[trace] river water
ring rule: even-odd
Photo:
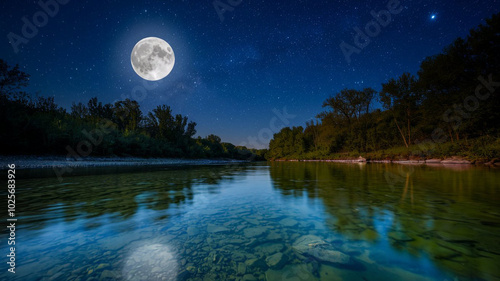
[[[66,176],[62,182],[48,171],[18,170],[16,185],[16,274],[8,273],[8,230],[1,232],[2,280],[278,280],[282,281],[331,280],[500,280],[500,169],[461,166],[443,167],[367,164],[307,163],[274,162],[241,165],[164,167],[146,168],[123,171],[100,169],[99,173],[80,171],[77,176]],[[2,222],[9,218],[3,213]]]

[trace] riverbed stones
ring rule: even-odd
[[[240,245],[246,242],[245,240],[237,238],[232,238],[234,239],[229,239],[225,241],[227,245],[228,244]]]
[[[283,269],[279,270],[270,269],[266,271],[265,276],[267,281],[285,281],[300,280],[304,280],[311,281],[318,280],[311,272],[310,265],[302,264],[292,264],[284,267]]]
[[[432,248],[431,254],[434,258],[439,259],[453,259],[462,255],[458,252],[448,248],[442,247],[437,247],[433,249]]]
[[[196,272],[196,268],[194,266],[190,265],[186,267],[187,271],[192,272],[192,273]]]
[[[286,227],[292,227],[298,224],[298,223],[295,219],[289,218],[285,218],[280,221],[280,225],[281,224]]]
[[[284,246],[282,243],[265,243],[254,248],[258,251],[264,254],[265,255],[269,255],[280,251],[283,250]]]
[[[237,270],[237,274],[240,275],[244,275],[246,272],[246,264],[242,262],[240,262],[239,264],[238,262]]]
[[[388,236],[392,239],[399,242],[407,242],[415,240],[409,236],[405,233],[401,231],[393,231],[388,233]]]
[[[228,232],[230,231],[227,227],[215,225],[213,224],[209,224],[207,227],[207,231],[210,233],[217,233]]]
[[[245,274],[242,279],[242,281],[256,281],[257,279],[251,274]]]
[[[247,258],[246,257],[244,253],[238,251],[234,251],[236,252],[233,252],[231,258],[232,256],[232,260],[236,262],[243,261]]]
[[[287,260],[285,256],[280,252],[278,252],[266,258],[266,262],[269,267],[273,269],[279,269],[282,267],[283,267]]]
[[[321,281],[342,281],[345,280],[341,277],[343,273],[343,271],[335,267],[327,265],[322,265],[319,272],[320,278]],[[352,280],[356,280],[352,277],[351,276]],[[364,280],[362,279],[356,279],[359,280]],[[355,276],[358,277],[360,276]]]
[[[309,250],[307,253],[320,261],[332,263],[337,264],[348,264],[350,261],[350,256],[343,253],[339,251],[328,249],[323,248],[323,247],[324,246],[318,245]]]
[[[323,230],[327,228],[325,226],[324,223],[321,223],[317,221],[313,221],[312,223],[313,223],[315,229],[318,230]]]
[[[109,270],[104,270],[101,274],[100,276],[100,280],[115,280],[116,278],[116,274],[113,272]],[[157,272],[160,272],[161,270],[159,267]],[[154,271],[154,268],[153,269]]]
[[[335,250],[333,246],[325,241],[319,237],[314,235],[305,235],[296,240],[292,248],[297,252],[302,255],[306,256],[310,256],[321,262],[325,262],[337,264],[349,264],[351,259],[350,256],[337,250]]]
[[[267,232],[269,230],[265,227],[250,227],[252,228],[248,228],[244,229],[244,233],[245,237],[250,238],[252,238],[260,236]]]
[[[250,268],[254,270],[263,270],[261,271],[267,270],[268,267],[264,260],[259,258],[253,258],[255,259],[250,259],[244,262]]]
[[[244,218],[244,220],[254,225],[259,225],[260,221],[256,219],[252,218]]]
[[[196,237],[192,239],[187,242],[188,243],[195,244],[199,244],[205,240],[201,237]]]
[[[310,246],[321,244],[327,244],[324,240],[317,236],[313,235],[305,235],[297,239],[293,245],[293,249],[297,251],[298,253],[303,254],[307,252],[309,250]]]
[[[266,236],[265,240],[269,242],[282,240],[283,239],[282,235],[278,234],[280,233],[275,232],[271,232]]]
[[[462,224],[442,220],[434,222],[441,227],[438,229],[436,231],[437,236],[446,241],[451,241],[449,242],[456,241],[463,242],[467,241],[474,242],[478,234],[476,228]]]
[[[198,228],[193,226],[189,226],[187,229],[187,232],[188,236],[194,236],[199,234],[199,230]]]
[[[376,240],[378,237],[378,233],[375,231],[371,229],[367,228],[360,234],[361,236],[362,237],[370,241]]]

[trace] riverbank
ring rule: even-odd
[[[366,152],[357,151],[330,153],[327,152],[315,151],[281,157],[271,160],[314,161],[336,162],[343,163],[357,163],[361,162],[382,163],[411,164],[446,165],[477,165],[500,166],[500,138],[488,137],[483,137],[472,140],[464,140],[452,142],[414,145],[407,147],[402,146],[389,148],[381,150]]]
[[[477,165],[496,166],[500,166],[500,160],[496,159],[490,160],[489,161],[469,160],[459,157],[454,157],[442,159],[438,159],[434,158],[430,159],[402,159],[398,160],[384,159],[367,159],[361,156],[357,158],[337,159],[276,159],[272,161],[305,162],[323,162],[346,163],[385,163],[420,165],[426,164],[427,165]]]
[[[440,143],[426,143],[424,142],[407,147],[403,146],[390,147],[385,149],[369,151],[360,151],[355,149],[332,152],[329,150],[306,150],[299,153],[274,153],[271,148],[267,155],[270,160],[307,160],[337,162],[358,162],[359,157],[365,158],[367,162],[414,164],[446,164],[454,165],[458,164],[493,165],[500,161],[500,137],[486,136],[474,139],[464,139],[459,141]]]
[[[108,167],[115,167],[124,166],[128,167],[135,166],[164,166],[187,165],[220,165],[244,163],[249,162],[244,160],[222,159],[189,159],[167,158],[147,158],[125,157],[87,157],[77,160],[73,158],[67,158],[63,156],[0,156],[0,169],[7,169],[7,164],[15,164],[17,169],[35,169],[68,167],[75,168]]]

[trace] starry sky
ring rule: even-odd
[[[0,32],[3,36],[0,42],[0,57],[10,64],[19,64],[31,77],[28,92],[45,96],[53,96],[58,104],[69,110],[73,102],[86,102],[95,96],[105,103],[127,98],[138,99],[144,113],[162,104],[170,105],[175,113],[181,113],[197,123],[198,135],[217,134],[223,141],[260,148],[267,147],[270,133],[285,125],[290,126],[303,125],[322,111],[322,102],[329,96],[345,88],[361,89],[369,86],[379,91],[382,83],[405,72],[416,74],[421,62],[425,57],[439,53],[456,38],[466,36],[469,30],[500,11],[500,0],[477,0],[433,1],[427,0],[399,1],[401,12],[391,15],[391,21],[357,53],[351,54],[349,64],[340,46],[342,41],[354,47],[355,28],[363,29],[373,18],[371,11],[387,10],[388,3],[392,1],[320,0],[272,1],[257,0],[149,1],[92,1],[58,0],[58,11],[47,16],[45,25],[40,26],[33,38],[24,38],[16,53],[8,34],[22,36],[23,16],[32,23],[34,14],[43,23],[43,10],[38,1],[19,0],[0,2]],[[175,67],[169,76],[157,82],[146,82],[135,73],[130,64],[131,50],[140,39],[151,36],[162,38],[172,46],[176,57]],[[42,0],[43,4],[57,0]]]

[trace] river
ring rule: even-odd
[[[412,166],[388,164],[361,164],[272,162],[247,164],[139,168],[122,171],[118,169],[81,172],[74,176],[66,175],[62,181],[47,171],[18,170],[16,182],[16,274],[7,272],[9,248],[7,244],[8,231],[1,232],[2,280],[107,280],[278,280],[282,281],[327,280],[492,280],[500,279],[500,170],[486,167],[456,166]],[[9,219],[4,212],[2,221]]]

